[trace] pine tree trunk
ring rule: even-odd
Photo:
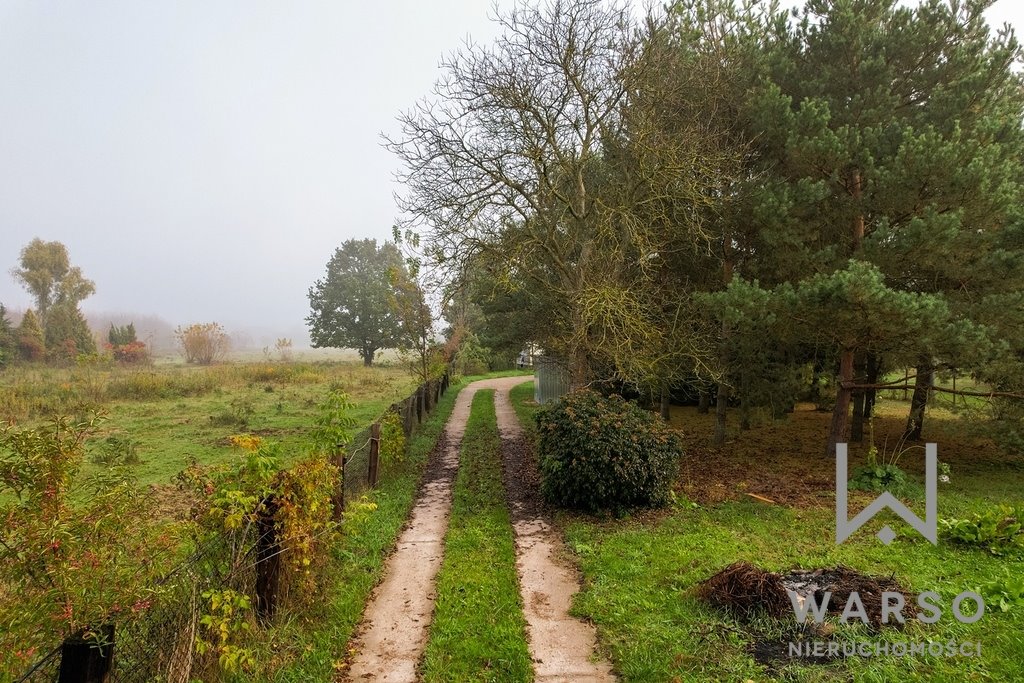
[[[719,382],[716,400],[716,414],[715,427],[713,441],[714,445],[724,445],[726,438],[726,428],[727,406],[729,395],[729,391],[728,386],[723,382]]]
[[[853,409],[850,433],[850,442],[863,443],[865,408],[865,389],[854,389],[851,394]],[[859,383],[865,374],[864,363],[864,359],[858,358],[855,361],[855,367],[854,380]]]
[[[836,451],[836,445],[845,438],[851,397],[851,391],[846,385],[853,381],[854,369],[854,351],[850,349],[844,349],[841,354],[836,401],[833,411],[827,446],[827,456],[834,459]]]
[[[726,383],[726,376],[729,365],[727,346],[729,335],[729,326],[723,319],[720,339],[721,343],[722,377],[719,382],[716,403],[716,420],[713,441],[714,445],[724,445],[726,438],[726,428],[727,406],[729,395],[729,389]],[[731,281],[733,272],[731,235],[726,231],[723,237],[722,245],[723,265],[723,283],[727,287]]]
[[[881,367],[880,359],[873,353],[867,354],[866,369],[866,384],[873,385],[878,383]],[[874,408],[877,396],[877,390],[873,388],[865,390],[865,398],[863,414],[866,419],[870,419],[873,415]]]
[[[933,381],[933,369],[930,362],[923,361],[917,364],[914,391],[911,400],[911,406],[906,428],[905,436],[908,440],[919,441],[922,436],[923,422],[930,388]]]

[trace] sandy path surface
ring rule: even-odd
[[[460,449],[473,398],[477,390],[492,388],[507,394],[509,388],[524,381],[524,376],[477,381],[467,386],[459,394],[436,451],[432,456],[417,503],[394,551],[387,562],[383,581],[373,592],[363,615],[363,620],[353,646],[356,651],[347,676],[349,681],[372,681],[384,683],[411,683],[417,680],[416,668],[426,645],[434,607],[436,576],[443,558],[443,539],[448,526],[452,497],[452,486],[458,467]]]
[[[579,581],[575,571],[564,556],[565,550],[560,536],[545,519],[541,502],[539,480],[532,445],[527,442],[510,401],[508,391],[514,384],[496,391],[495,402],[498,427],[502,440],[504,481],[514,527],[519,581],[536,681],[546,683],[602,683],[616,680],[608,662],[596,659],[597,644],[596,631],[593,626],[569,615],[572,597],[579,589]]]

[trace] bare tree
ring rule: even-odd
[[[399,199],[410,227],[424,230],[427,254],[452,276],[464,271],[470,258],[481,259],[496,282],[543,290],[545,302],[555,302],[542,344],[569,357],[577,383],[589,380],[594,362],[609,365],[639,381],[649,381],[685,355],[706,355],[708,345],[682,322],[686,296],[666,297],[672,285],[672,255],[709,243],[698,208],[721,196],[721,176],[731,168],[716,136],[708,135],[707,113],[693,106],[692,89],[713,82],[691,62],[684,70],[658,21],[638,25],[628,7],[614,7],[598,0],[555,0],[536,6],[521,6],[497,17],[503,33],[492,46],[468,45],[444,61],[434,96],[400,117],[403,137],[387,141],[406,166],[399,179],[407,190]],[[668,101],[638,96],[642,92],[668,96]],[[698,66],[715,67],[709,59]]]

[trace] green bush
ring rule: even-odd
[[[670,428],[652,414],[617,396],[604,397],[589,390],[568,395],[553,406],[538,412],[536,419],[538,426],[542,493],[547,501],[560,506],[588,510],[637,506],[659,506],[668,502],[682,452],[680,439]]]

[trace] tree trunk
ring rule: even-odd
[[[660,414],[663,420],[668,421],[670,420],[670,394],[668,386],[666,385],[661,388],[660,405]]]
[[[850,434],[849,441],[855,443],[863,443],[864,425],[865,395],[863,390],[851,391],[851,400],[853,408],[852,413],[852,418],[850,424]]]
[[[364,367],[371,367],[374,357],[376,349],[372,349],[364,348],[360,353],[363,360]]]
[[[873,385],[878,383],[881,367],[881,361],[874,353],[868,353],[866,361],[866,384]],[[873,388],[865,390],[865,398],[863,414],[866,419],[872,418],[877,395],[877,390]]]
[[[814,360],[814,368],[811,372],[811,385],[810,398],[816,409],[821,403],[821,370],[818,366],[818,361]]]
[[[864,389],[853,389],[851,395],[853,409],[850,433],[850,442],[863,443],[865,408],[866,397]],[[854,378],[859,384],[863,378],[865,373],[863,358],[857,358],[855,361],[855,369]]]
[[[836,401],[833,411],[827,446],[827,456],[834,459],[836,451],[836,445],[845,438],[851,397],[851,391],[846,385],[853,381],[854,369],[854,351],[850,349],[844,349],[841,354]]]
[[[710,393],[708,389],[704,388],[699,390],[698,399],[698,414],[708,414],[710,406]]]
[[[729,395],[729,389],[723,380],[718,386],[718,390],[716,400],[716,414],[715,427],[713,441],[714,445],[724,445],[726,438],[726,428],[727,406]]]
[[[713,441],[714,445],[724,445],[726,438],[726,428],[727,406],[729,395],[729,388],[726,383],[726,376],[729,363],[727,348],[727,343],[729,336],[729,326],[723,319],[721,330],[721,358],[722,376],[719,381],[716,402],[716,420]],[[726,287],[730,284],[733,274],[732,249],[731,235],[726,231],[723,237],[722,245],[723,265],[723,282]]]
[[[933,369],[929,361],[923,361],[917,364],[914,391],[911,400],[911,406],[906,428],[905,436],[908,440],[919,441],[922,436],[923,423],[929,391],[933,381]]]

